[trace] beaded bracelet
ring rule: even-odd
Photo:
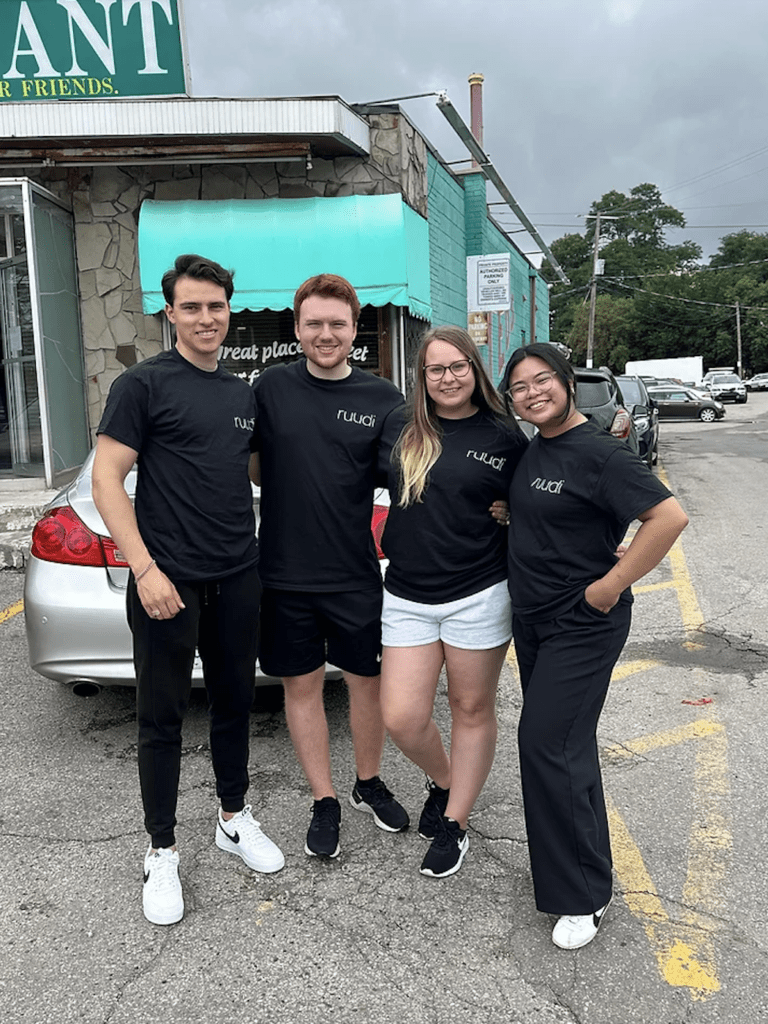
[[[135,577],[136,582],[140,581],[150,570],[156,563],[155,559],[152,559],[148,565],[137,575]]]

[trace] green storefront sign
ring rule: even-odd
[[[17,102],[49,100],[85,100],[187,94],[186,62],[181,21],[181,0],[0,0],[0,101]]]

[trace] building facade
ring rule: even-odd
[[[489,215],[482,170],[455,173],[398,106],[352,107],[336,96],[303,99],[227,100],[190,99],[90,100],[0,104],[0,402],[0,474],[44,476],[49,486],[66,478],[84,460],[113,380],[127,367],[173,344],[158,286],[161,274],[181,252],[197,251],[236,270],[231,329],[222,351],[224,366],[251,381],[268,364],[297,357],[290,300],[301,280],[322,271],[343,273],[357,288],[364,306],[353,361],[408,388],[411,354],[428,324],[467,323],[467,256],[489,253],[510,253],[511,309],[491,316],[484,358],[496,381],[511,350],[528,341],[548,341],[548,291],[533,265]]]

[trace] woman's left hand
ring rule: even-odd
[[[584,592],[584,598],[589,605],[603,613],[608,614],[618,601],[619,596],[611,587],[606,585],[604,580],[600,579],[587,586]]]
[[[493,502],[489,509],[492,517],[502,526],[508,526],[510,521],[510,510],[508,502],[504,500],[498,500]]]

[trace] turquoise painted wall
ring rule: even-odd
[[[430,152],[428,158],[428,214],[431,288],[434,325],[451,323],[467,326],[466,289],[466,256],[511,252],[510,269],[513,308],[509,314],[492,315],[491,341],[485,352],[485,361],[493,379],[498,383],[507,359],[513,350],[532,341],[530,325],[531,274],[535,282],[536,341],[549,341],[549,294],[546,284],[514,246],[487,216],[485,179],[480,174],[464,176],[459,183]]]
[[[428,196],[427,200],[428,212],[431,301],[433,312],[432,325],[451,324],[466,326],[467,320],[466,287],[466,259],[467,255],[465,225],[464,189],[442,166],[432,154],[428,152]]]

